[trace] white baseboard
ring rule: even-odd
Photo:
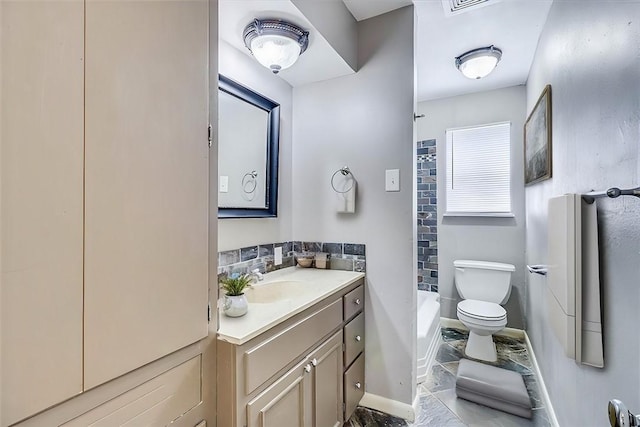
[[[405,419],[409,422],[415,421],[416,410],[419,403],[418,395],[416,397],[412,405],[393,400],[377,395],[365,392],[365,393],[359,404],[359,405],[385,413],[394,416]]]
[[[409,422],[415,422],[415,419],[420,409],[419,407],[420,403],[420,393],[417,392],[412,405],[413,415],[414,416],[410,419],[405,419]]]
[[[543,377],[539,368],[531,342],[526,331],[523,331],[524,335],[525,342],[529,353],[532,364],[533,369],[536,376],[542,398],[549,418],[549,421],[552,427],[560,427],[552,405],[551,400],[545,385]]]

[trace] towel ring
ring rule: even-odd
[[[351,172],[348,166],[344,166],[344,167],[339,169],[334,172],[331,178],[331,185],[333,190],[338,193],[343,194],[349,192],[353,188],[354,182],[353,174]],[[335,178],[338,173],[340,173],[344,176],[347,177],[345,176],[351,175],[351,186],[347,189],[343,191],[339,191],[335,186],[334,181]]]
[[[243,191],[243,192],[248,194],[253,193],[256,189],[257,185],[257,182],[256,177],[258,176],[257,171],[253,170],[253,171],[245,174],[242,179],[241,184]],[[247,190],[247,186],[251,186],[252,183],[253,185],[250,190]]]

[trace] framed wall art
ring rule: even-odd
[[[547,85],[542,92],[531,113],[527,119],[524,126],[524,160],[525,186],[548,179],[552,176],[552,127],[551,86]]]

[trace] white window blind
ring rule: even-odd
[[[504,122],[474,127],[446,130],[446,215],[457,215],[511,216],[510,163],[510,122]]]

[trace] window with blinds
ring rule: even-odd
[[[503,122],[474,127],[451,129],[446,131],[446,215],[453,216],[512,216],[511,208],[510,137],[510,122]]]

